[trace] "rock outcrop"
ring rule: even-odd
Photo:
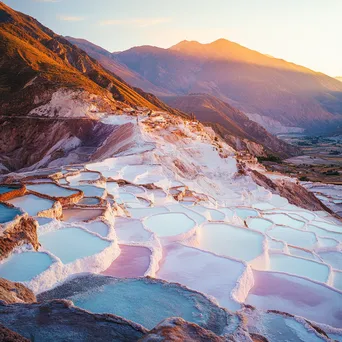
[[[215,342],[220,342],[227,341],[227,339],[223,337],[217,335],[212,332],[201,327],[196,324],[188,322],[178,317],[173,317],[164,320],[153,329],[145,336],[138,342],[157,342],[161,341],[180,342],[186,341],[189,342],[206,342],[210,341]]]
[[[7,328],[0,324],[0,341],[7,342],[29,342],[30,340],[25,338],[17,333]]]
[[[94,342],[99,341],[125,341],[129,342],[138,340],[146,335],[148,331],[140,325],[124,319],[120,317],[108,314],[92,314],[86,311],[73,306],[72,302],[64,300],[55,300],[46,303],[30,304],[16,304],[8,305],[0,302],[0,323],[29,339],[38,342],[48,341],[61,342],[90,341]]]
[[[301,185],[291,181],[287,181],[286,179],[276,180],[272,180],[259,172],[255,170],[249,170],[249,173],[252,178],[258,185],[263,187],[269,190],[273,193],[276,193],[285,198],[289,201],[289,203],[306,209],[315,211],[320,210],[326,211],[333,215],[335,214],[327,207],[312,193],[307,190]]]
[[[40,246],[37,235],[38,222],[31,217],[28,217],[26,213],[25,215],[17,217],[14,221],[12,221],[7,225],[3,231],[0,230],[0,260],[6,258],[12,251],[16,247],[26,243],[31,244],[36,251]]]
[[[36,298],[33,292],[22,284],[16,282],[12,282],[3,278],[0,278],[0,300],[3,301],[8,304],[19,303],[23,302],[27,303],[31,303],[36,302]]]

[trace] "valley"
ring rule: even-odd
[[[205,44],[185,40],[167,49],[143,46],[113,53],[87,41],[57,34],[37,20],[0,2],[0,340],[29,342],[119,341],[228,342],[325,342],[342,341],[342,197],[341,193],[342,141],[336,132],[341,118],[342,83],[321,73],[265,55],[224,39]],[[60,6],[59,2],[44,1],[38,6]],[[136,19],[129,24],[139,24],[142,32],[147,22]],[[66,17],[76,25],[86,21],[77,17]],[[109,21],[118,31],[124,22]]]

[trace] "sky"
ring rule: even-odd
[[[251,49],[299,64],[332,76],[342,76],[342,0],[170,0],[3,0],[4,3],[35,18],[58,34],[86,39],[112,52],[125,50],[135,46],[150,45],[167,48],[183,40],[195,40],[205,44],[223,38],[236,42]]]

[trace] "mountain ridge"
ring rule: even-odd
[[[137,47],[115,54],[116,59],[158,87],[164,87],[175,95],[186,95],[192,93],[207,93],[233,105],[247,114],[257,114],[280,121],[284,126],[295,126],[313,130],[331,129],[342,121],[342,85],[336,80],[323,74],[284,60],[267,56],[238,44],[221,39],[213,43],[203,44],[184,41],[168,49],[157,48],[149,46]]]

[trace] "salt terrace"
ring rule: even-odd
[[[222,142],[225,157],[219,156],[212,133],[209,129],[194,133],[195,128],[182,121],[165,115],[166,122],[148,117],[141,119],[133,139],[139,141],[139,147],[134,146],[126,153],[71,170],[72,166],[65,166],[58,180],[46,172],[45,182],[26,184],[27,194],[8,200],[10,206],[0,203],[1,224],[8,223],[25,212],[39,221],[38,235],[41,246],[40,252],[34,252],[27,247],[18,248],[0,264],[0,277],[22,282],[39,294],[67,280],[68,276],[84,272],[100,273],[117,277],[99,287],[86,287],[76,295],[61,295],[80,307],[96,313],[103,312],[118,314],[151,328],[163,318],[178,315],[192,322],[208,325],[209,316],[204,304],[208,296],[220,306],[233,311],[247,311],[243,304],[251,304],[257,308],[266,331],[272,323],[286,330],[285,318],[265,313],[267,309],[278,310],[305,317],[319,324],[326,324],[334,328],[342,328],[342,251],[342,224],[327,212],[311,211],[289,204],[287,200],[257,185],[248,175],[239,176],[234,151]],[[188,297],[186,293],[165,285],[162,280],[178,283],[204,294],[203,298]],[[76,200],[63,203],[62,216],[47,214],[59,198],[72,198],[77,192],[83,195]],[[168,132],[168,119],[182,132],[182,138]],[[129,303],[147,306],[153,301],[148,315],[139,309],[130,309]],[[161,280],[130,280],[125,278],[150,276]],[[122,301],[114,303],[110,300],[118,293]],[[342,331],[335,329],[334,338],[342,338]],[[315,338],[300,325],[303,334]],[[126,116],[123,121],[136,121]],[[222,314],[217,307],[217,318]],[[110,116],[105,123],[110,124]]]

